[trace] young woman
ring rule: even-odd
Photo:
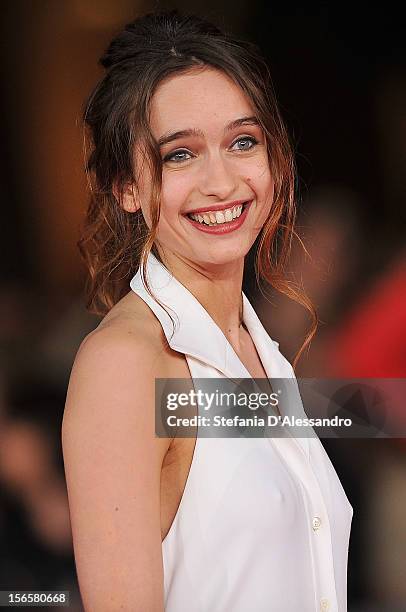
[[[90,307],[106,316],[81,345],[72,370],[63,425],[63,445],[78,579],[86,611],[197,612],[307,612],[319,610],[346,611],[346,575],[348,542],[352,511],[336,474],[318,439],[155,437],[154,379],[245,378],[294,378],[293,370],[266,332],[242,290],[244,260],[251,248],[257,249],[256,276],[308,306],[306,298],[284,281],[280,271],[294,228],[294,168],[288,141],[272,92],[267,67],[250,44],[230,39],[208,22],[172,12],[147,15],[128,25],[112,42],[101,62],[107,72],[88,101],[85,118],[91,140],[88,168],[92,186],[92,198],[80,247],[90,267]]]

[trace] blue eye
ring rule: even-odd
[[[258,142],[256,138],[251,136],[247,136],[245,137],[241,137],[233,143],[233,147],[237,144],[242,143],[244,143],[243,144],[242,148],[238,148],[237,150],[242,151],[247,151],[253,148]]]
[[[171,161],[175,162],[176,163],[181,163],[191,158],[191,156],[190,152],[184,149],[179,149],[165,156],[163,159],[164,162]],[[187,156],[189,157],[184,157]]]

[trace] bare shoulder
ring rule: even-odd
[[[136,401],[139,397],[146,398],[151,396],[155,376],[165,376],[165,342],[157,326],[147,313],[143,313],[138,304],[136,308],[125,308],[119,302],[101,322],[98,327],[85,337],[77,352],[70,376],[64,415],[63,430],[66,434],[68,420],[94,418],[96,412],[101,417],[103,409],[111,411],[111,418],[125,417],[127,411],[131,413],[138,408],[147,405]],[[109,402],[101,401],[105,398],[111,398]]]
[[[62,429],[62,441],[76,564],[82,596],[86,610],[108,611],[114,609],[163,611],[163,583],[161,549],[160,487],[162,463],[171,443],[171,439],[155,438],[155,378],[187,376],[184,356],[171,350],[168,346],[159,322],[147,306],[134,294],[123,299],[81,344],[73,366],[69,383]]]
[[[79,437],[79,430],[83,431],[87,422],[89,428],[103,421],[112,423],[119,420],[129,426],[137,421],[138,430],[142,422],[151,426],[154,418],[155,378],[181,378],[190,376],[184,356],[172,350],[169,346],[159,321],[151,310],[137,294],[131,292],[117,304],[101,322],[97,328],[85,337],[79,348],[73,365],[68,388],[63,423],[63,437],[65,441],[70,435]],[[160,453],[166,453],[170,440],[163,440],[153,446],[160,449]]]
[[[138,295],[131,291],[111,309],[101,322],[97,328],[85,337],[80,346],[75,361],[74,368],[85,363],[89,365],[96,364],[101,360],[107,359],[113,368],[121,357],[121,367],[131,368],[137,363],[137,371],[144,377],[150,375],[154,378],[159,377],[188,377],[188,370],[184,356],[172,350],[169,346],[159,321],[149,307]]]
[[[139,296],[131,292],[116,304],[103,319],[95,330],[87,335],[79,348],[78,357],[84,352],[89,353],[97,352],[104,347],[108,350],[128,350],[136,356],[141,352],[145,358],[151,357],[156,358],[161,352],[167,352],[168,348],[162,328],[158,320],[150,309]]]

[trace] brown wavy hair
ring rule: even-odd
[[[295,164],[288,136],[277,105],[268,68],[255,45],[229,37],[212,24],[196,16],[182,16],[176,11],[150,13],[131,22],[113,40],[99,62],[106,72],[89,97],[84,111],[86,168],[92,193],[78,246],[89,271],[87,286],[87,309],[102,316],[126,294],[132,276],[141,265],[145,274],[147,257],[151,251],[160,260],[155,241],[160,212],[162,162],[158,146],[152,135],[148,122],[150,103],[157,86],[173,75],[208,66],[223,72],[239,86],[250,101],[265,136],[270,167],[275,183],[274,201],[269,215],[255,243],[255,272],[258,286],[266,298],[269,285],[304,306],[310,312],[311,326],[294,360],[294,366],[316,331],[317,315],[311,302],[295,281],[286,279],[285,268],[295,230]],[[134,147],[140,147],[149,165],[152,177],[151,216],[151,230],[147,226],[140,210],[134,213],[125,211],[121,204],[124,186],[131,182],[137,190],[137,177],[142,168],[136,166]]]

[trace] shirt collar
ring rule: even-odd
[[[147,278],[152,292],[162,305],[153,300],[145,286],[141,266],[129,284],[133,290],[146,300],[159,319],[168,342],[172,349],[196,358],[216,368],[228,377],[236,377],[247,378],[251,376],[237,355],[222,331],[195,297],[151,252],[147,261]],[[279,352],[277,344],[270,338],[245,294],[243,292],[243,319],[258,352],[266,372],[269,378],[277,378],[292,377],[293,373],[291,365]]]
[[[145,285],[141,266],[130,282],[131,289],[141,296],[150,307],[160,321],[169,346],[174,350],[195,358],[215,368],[228,378],[252,378],[250,374],[219,327],[193,294],[150,252],[147,261],[146,274],[154,299],[150,294]],[[279,352],[278,344],[270,338],[245,294],[243,292],[243,321],[253,341],[267,375],[271,379],[296,378],[290,362]],[[285,406],[284,414],[305,416],[299,392],[289,386],[290,399]],[[306,439],[296,439],[296,443],[308,454],[308,444]]]

